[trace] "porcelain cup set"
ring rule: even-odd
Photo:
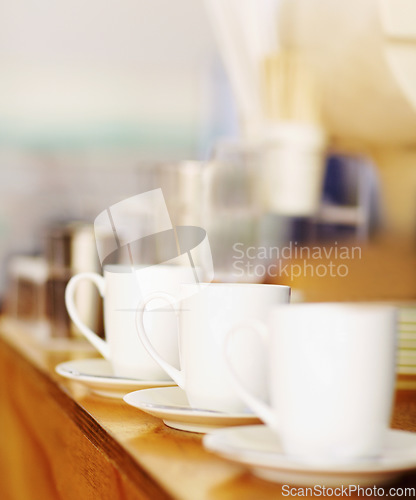
[[[66,289],[66,303],[69,314],[82,333],[105,358],[95,363],[107,363],[107,372],[83,373],[82,365],[61,364],[57,371],[63,375],[88,384],[94,389],[94,374],[96,379],[96,392],[109,393],[112,385],[117,397],[124,393],[125,402],[143,411],[161,418],[168,426],[182,430],[207,433],[203,440],[207,448],[234,461],[246,463],[257,475],[279,481],[291,476],[298,483],[313,483],[319,473],[328,484],[360,478],[361,483],[383,482],[416,465],[416,441],[413,434],[389,430],[395,384],[396,362],[397,310],[387,305],[342,303],[310,303],[290,304],[290,287],[277,285],[199,282],[191,268],[172,265],[138,266],[134,268],[113,265],[104,267],[104,276],[85,272],[72,278]],[[105,340],[98,337],[79,318],[74,301],[77,284],[86,279],[94,282],[104,299]]]

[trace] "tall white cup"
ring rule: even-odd
[[[189,266],[159,265],[133,268],[123,265],[109,265],[104,267],[104,276],[94,273],[81,273],[73,277],[67,285],[65,299],[68,313],[81,332],[111,364],[116,375],[147,380],[169,380],[169,375],[149,355],[138,337],[135,322],[136,309],[145,295],[157,290],[162,290],[170,293],[174,301],[178,299],[179,287],[182,282],[195,282],[195,269]],[[146,320],[149,336],[165,358],[173,365],[178,366],[178,349],[176,337],[176,319],[172,310],[160,309],[160,302],[152,304],[157,308]],[[84,280],[89,280],[95,284],[104,300],[104,315],[105,341],[83,323],[79,316],[74,299],[78,283]]]
[[[231,358],[232,344],[226,347],[227,362],[233,373],[233,381],[240,396],[267,425],[278,433],[286,453],[297,458],[315,462],[346,461],[376,456],[380,453],[391,415],[395,379],[396,311],[393,307],[374,305],[323,303],[319,304],[296,304],[276,306],[270,314],[268,325],[252,325],[252,330],[262,337],[268,355],[270,404],[266,404],[255,396],[238,374]],[[234,330],[230,332],[227,342],[247,332]]]
[[[212,283],[199,285],[185,284],[181,287],[182,300],[179,305],[167,294],[154,293],[147,296],[138,309],[137,325],[141,340],[150,354],[159,364],[186,393],[191,406],[213,410],[229,412],[247,412],[247,407],[234,388],[229,370],[223,355],[223,344],[227,332],[237,324],[261,321],[276,304],[289,302],[290,288],[286,286],[255,284]],[[179,370],[166,360],[160,350],[151,339],[145,324],[147,306],[153,301],[162,299],[171,304],[178,316],[181,369]],[[242,342],[236,342],[234,361],[246,383],[259,398],[265,398],[265,386],[266,378],[264,352],[257,338],[245,336]]]

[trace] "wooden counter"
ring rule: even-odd
[[[28,339],[26,334],[6,328],[3,323],[0,327],[0,500],[131,500],[153,500],[173,498],[187,500],[265,500],[283,498],[281,486],[258,479],[241,466],[230,463],[204,450],[201,435],[173,430],[165,426],[163,422],[129,406],[122,401],[106,399],[88,393],[81,385],[64,380],[54,373],[54,367],[60,362],[79,357],[92,357],[93,353],[87,345],[76,343],[62,347],[42,345]],[[397,393],[393,427],[416,431],[416,391],[401,391]],[[416,486],[416,474],[412,472],[399,481],[401,486]]]

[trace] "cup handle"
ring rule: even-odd
[[[165,360],[156,350],[153,346],[146,332],[144,324],[144,315],[146,312],[146,308],[149,303],[154,300],[164,300],[173,310],[177,318],[179,314],[178,311],[175,298],[170,294],[163,292],[153,292],[146,296],[144,300],[139,303],[136,312],[136,327],[141,341],[148,352],[151,356],[182,389],[184,389],[185,382],[185,378],[183,370],[179,370]]]
[[[278,424],[274,410],[268,405],[252,394],[243,384],[232,362],[231,355],[231,343],[232,339],[236,333],[248,329],[252,331],[261,338],[266,347],[268,342],[267,327],[261,322],[256,320],[235,325],[226,334],[224,345],[224,354],[226,362],[231,374],[231,380],[239,396],[253,411],[257,415],[270,427],[276,429]]]
[[[86,272],[75,275],[71,278],[66,286],[65,297],[66,308],[71,319],[88,341],[102,354],[105,359],[110,359],[110,349],[108,343],[102,339],[82,322],[79,316],[75,303],[75,291],[78,283],[82,280],[90,280],[96,285],[101,296],[104,297],[105,289],[105,282],[103,277],[96,273]]]

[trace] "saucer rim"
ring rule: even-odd
[[[67,370],[66,365],[71,365],[83,362],[90,362],[96,364],[110,365],[110,362],[104,358],[82,358],[63,362],[62,362],[55,366],[55,372],[64,378],[87,384],[92,384],[98,387],[113,387],[116,389],[126,386],[137,387],[144,386],[148,388],[150,383],[162,388],[176,385],[174,381],[170,380],[151,380],[137,379],[126,377],[106,375],[97,375],[85,373],[74,373]]]
[[[142,404],[132,401],[132,398],[140,397],[142,400],[150,392],[159,392],[163,391],[174,392],[186,392],[178,386],[171,386],[169,387],[157,387],[133,391],[123,397],[124,401],[131,406],[136,408],[144,412],[162,419],[162,420],[177,421],[180,423],[185,423],[180,417],[185,417],[187,422],[205,424],[209,422],[220,422],[224,421],[224,425],[227,425],[227,422],[236,421],[250,423],[261,421],[255,414],[247,413],[235,413],[219,412],[218,414],[211,411],[204,411],[194,410],[189,406],[190,410],[178,409],[157,408],[157,403],[148,400],[147,404],[151,402],[152,408],[146,407],[144,400]],[[180,406],[187,406],[185,403]]]
[[[329,463],[321,464],[299,460],[280,452],[264,451],[236,446],[224,440],[229,433],[253,431],[263,428],[272,435],[273,431],[264,425],[248,425],[235,428],[213,430],[203,438],[203,444],[206,449],[239,464],[243,464],[253,468],[264,468],[272,470],[285,471],[294,473],[315,475],[319,474],[332,475],[362,475],[405,472],[416,468],[416,457],[388,457],[382,455],[378,457],[341,463]],[[416,432],[393,429],[388,429],[388,434],[399,436],[410,435],[414,441],[414,448],[416,451]]]

